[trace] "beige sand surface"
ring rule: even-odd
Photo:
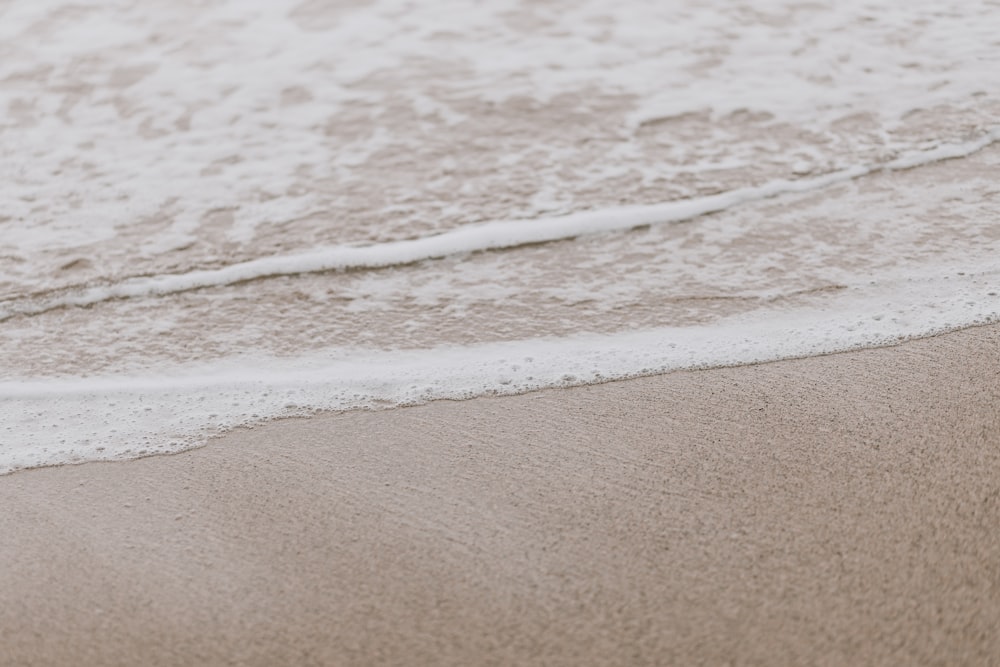
[[[574,389],[283,422],[229,435],[205,448],[170,457],[29,471],[0,478],[0,665],[705,664],[1000,664],[1000,327],[984,327],[885,349],[740,368],[675,374]]]

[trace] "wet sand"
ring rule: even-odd
[[[1000,334],[994,325],[882,349],[730,369],[684,372],[601,385],[383,411],[327,415],[234,432],[207,447],[173,456],[26,471],[0,479],[0,665],[739,664],[996,664],[1000,649]]]

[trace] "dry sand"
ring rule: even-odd
[[[27,471],[0,479],[0,665],[701,664],[1000,664],[1000,326],[973,329],[890,348],[732,369],[686,372],[589,387],[280,422],[231,434],[202,449],[170,457]]]

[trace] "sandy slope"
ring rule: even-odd
[[[202,449],[170,457],[29,471],[0,478],[0,660],[1,664],[724,664],[988,664],[1000,654],[1000,345],[1000,327],[986,327],[884,349],[740,368],[687,373],[529,395],[288,421],[230,435]]]

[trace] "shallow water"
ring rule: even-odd
[[[0,237],[0,469],[133,455],[190,447],[223,428],[314,410],[372,407],[595,381],[674,369],[760,361],[883,344],[997,319],[1000,309],[1000,188],[1000,2],[908,2],[873,14],[864,2],[810,3],[500,2],[413,7],[401,2],[103,2],[88,3],[0,1]]]

